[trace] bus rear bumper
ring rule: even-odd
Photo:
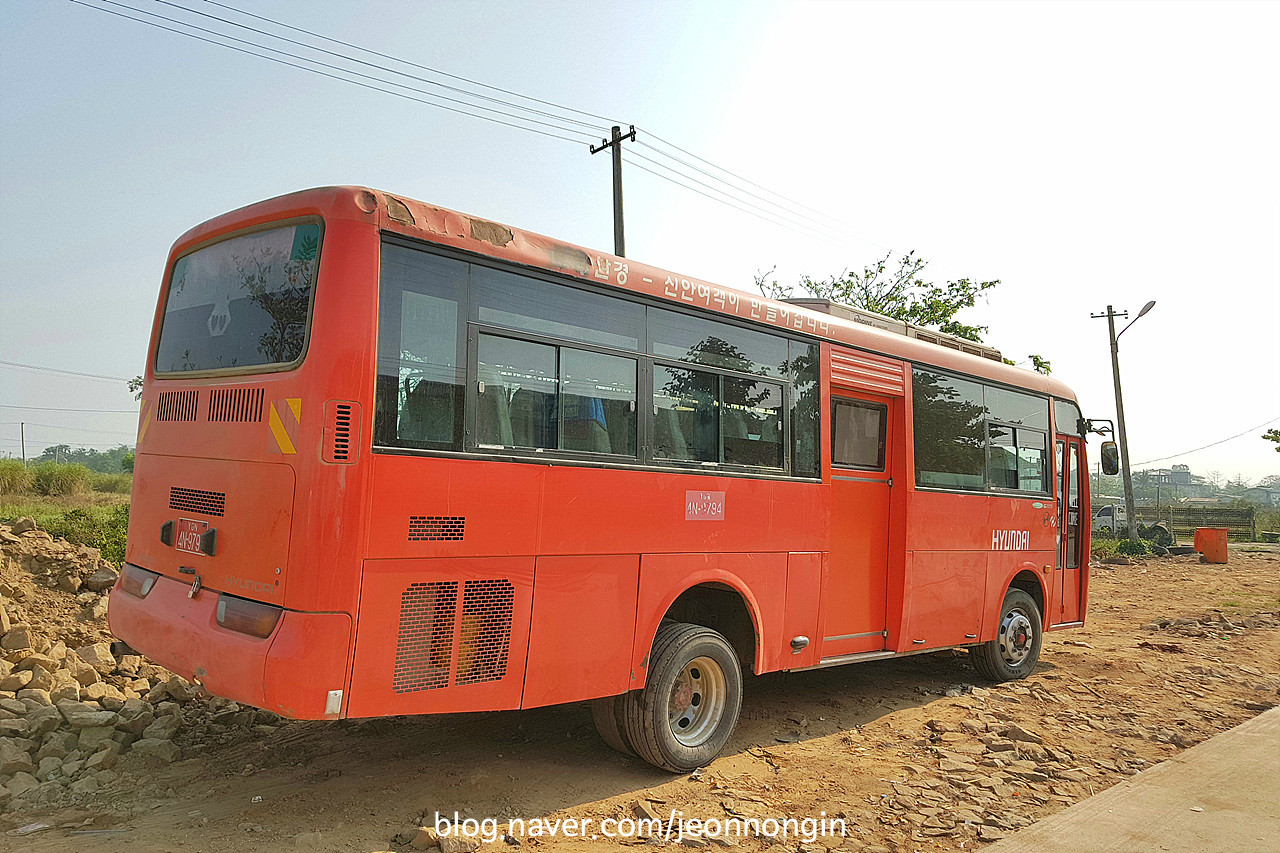
[[[206,589],[189,598],[191,584],[161,576],[143,599],[116,588],[112,590],[108,614],[111,633],[149,659],[179,675],[198,682],[216,695],[295,719],[336,719],[346,714],[346,683],[352,628],[350,616],[344,613],[307,613],[285,610],[271,635],[262,639],[221,627],[215,618],[219,593]]]

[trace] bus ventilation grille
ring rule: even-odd
[[[509,581],[502,579],[466,581],[462,608],[456,684],[461,685],[501,680],[506,674],[514,605],[514,587]]]
[[[409,516],[408,540],[416,541],[462,540],[464,536],[465,524],[465,517],[431,516]]]
[[[447,687],[449,680],[453,654],[454,627],[457,607],[458,581],[414,583],[403,592],[392,689],[397,693],[412,692]]]
[[[226,493],[177,487],[171,487],[170,492],[169,508],[174,510],[194,512],[219,517],[224,516]]]
[[[465,581],[460,614],[457,581],[441,581],[412,584],[403,592],[392,689],[398,694],[448,687],[451,681],[457,686],[500,680],[506,676],[514,607],[514,586],[505,579]]]
[[[194,422],[197,414],[199,389],[192,390],[163,392],[159,395],[155,418],[159,421],[171,421]]]
[[[244,387],[242,388],[217,388],[211,390],[207,418],[211,422],[260,422],[262,418],[264,391],[263,387]]]
[[[349,403],[333,403],[329,419],[330,427],[326,457],[326,461],[341,463],[352,461],[352,441],[353,405]]]

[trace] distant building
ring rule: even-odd
[[[1280,507],[1280,489],[1256,487],[1248,489],[1243,493],[1242,498],[1247,501],[1254,504],[1264,506],[1273,506]]]

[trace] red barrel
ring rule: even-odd
[[[1207,563],[1227,564],[1228,560],[1228,528],[1206,528],[1196,528],[1194,536],[1194,547],[1196,551],[1202,553]]]

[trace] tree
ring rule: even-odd
[[[965,309],[973,307],[980,296],[1000,284],[999,279],[983,281],[965,278],[939,284],[926,280],[924,275],[928,262],[911,251],[901,256],[894,267],[891,263],[892,252],[857,272],[846,269],[838,275],[816,280],[808,276],[800,277],[799,286],[812,297],[827,299],[980,343],[989,329],[986,325],[968,325],[957,320],[956,316]],[[755,284],[764,295],[776,299],[788,299],[794,296],[795,288],[770,279],[776,268],[755,275]],[[1038,355],[1031,355],[1030,359],[1034,370],[1046,374],[1050,372],[1050,361]]]
[[[1263,488],[1271,488],[1273,489],[1280,488],[1280,474],[1272,474],[1264,477],[1258,482],[1258,487]]]
[[[1280,452],[1280,429],[1276,429],[1272,428],[1261,436],[1266,440],[1271,441],[1276,443],[1275,451]]]
[[[836,276],[818,280],[803,276],[798,284],[813,297],[829,299],[919,325],[936,328],[940,331],[977,342],[989,327],[965,325],[955,320],[955,315],[965,308],[972,307],[980,295],[999,284],[999,280],[977,282],[966,278],[939,285],[925,280],[922,276],[929,263],[911,251],[901,256],[894,271],[889,272],[891,253],[863,268],[861,273],[846,269]],[[774,270],[756,275],[756,286],[767,296],[777,299],[792,298],[794,287],[767,280]]]
[[[134,393],[134,400],[140,400],[142,395],[143,378],[140,374],[127,381],[128,389],[131,393]]]
[[[118,473],[132,470],[125,467],[125,459],[132,456],[133,451],[127,446],[122,444],[107,451],[81,447],[75,448],[65,444],[46,447],[40,456],[36,457],[35,462],[50,461],[83,465],[91,470],[103,473]]]

